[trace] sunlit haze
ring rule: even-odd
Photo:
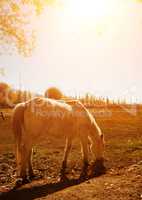
[[[60,6],[51,7],[45,10],[43,14],[39,17],[39,21],[36,23],[37,31],[37,45],[31,57],[25,58],[16,54],[9,55],[3,54],[0,55],[0,68],[5,68],[5,76],[0,75],[0,81],[8,82],[10,84],[15,88],[21,87],[24,89],[43,93],[48,87],[53,86],[59,87],[66,95],[82,95],[88,92],[95,95],[113,98],[125,98],[133,101],[137,100],[142,101],[142,82],[141,78],[142,70],[142,61],[141,57],[142,47],[142,4],[137,2],[125,0],[65,0],[61,2]]]

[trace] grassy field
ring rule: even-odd
[[[65,140],[64,136],[58,137],[55,135],[46,139],[34,148],[34,155],[33,162],[34,170],[38,178],[32,182],[23,186],[15,191],[8,191],[13,187],[15,179],[15,168],[14,145],[14,140],[11,128],[11,110],[3,110],[5,117],[4,121],[0,117],[0,193],[0,199],[60,199],[66,200],[69,198],[75,200],[117,200],[115,199],[124,200],[142,200],[142,107],[138,106],[134,107],[115,106],[115,107],[94,108],[90,109],[95,117],[105,136],[106,144],[105,159],[106,157],[105,165],[107,169],[106,174],[102,175],[99,177],[92,177],[87,180],[80,180],[78,179],[81,172],[82,163],[81,158],[80,147],[77,140],[74,143],[68,162],[67,175],[70,181],[63,183],[59,182],[59,174],[63,153]],[[91,156],[90,158],[90,164],[91,162]]]

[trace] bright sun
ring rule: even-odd
[[[92,17],[101,18],[107,15],[109,11],[111,11],[114,4],[113,1],[115,0],[68,0],[67,2],[68,10],[69,14],[74,15],[76,17]]]
[[[64,17],[65,25],[70,24],[70,25],[75,24],[102,24],[113,23],[114,21],[114,16],[120,16],[125,8],[126,1],[127,3],[128,1],[127,0],[123,1],[125,0],[63,0],[64,7],[64,11],[63,13]]]

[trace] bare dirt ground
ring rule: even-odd
[[[105,159],[106,157],[105,165],[107,170],[106,173],[98,177],[89,176],[89,171],[92,170],[91,161],[91,155],[90,158],[90,165],[88,169],[88,179],[79,179],[81,171],[82,164],[79,141],[75,141],[69,158],[67,171],[68,181],[62,182],[59,181],[59,175],[62,159],[65,141],[64,136],[60,137],[54,135],[44,140],[34,148],[33,165],[37,179],[32,181],[33,182],[24,185],[16,190],[12,190],[15,183],[15,169],[14,140],[10,123],[11,110],[4,110],[5,118],[4,122],[0,117],[0,200],[8,199],[19,200],[38,199],[45,200],[43,199],[52,200],[68,200],[69,198],[73,200],[142,200],[142,108],[137,106],[133,113],[129,108],[128,110],[120,107],[110,108],[103,108],[90,109],[96,117],[97,122],[105,134],[106,146]]]

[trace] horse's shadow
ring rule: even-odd
[[[32,200],[38,198],[44,197],[55,192],[59,191],[72,186],[77,185],[95,177],[101,176],[101,175],[105,173],[105,170],[104,170],[100,173],[93,173],[87,176],[83,174],[81,174],[79,178],[75,179],[67,179],[69,178],[62,179],[57,182],[53,183],[48,183],[36,186],[29,187],[27,188],[23,188],[11,189],[11,190],[7,192],[1,193],[0,198],[0,200],[26,200]]]

